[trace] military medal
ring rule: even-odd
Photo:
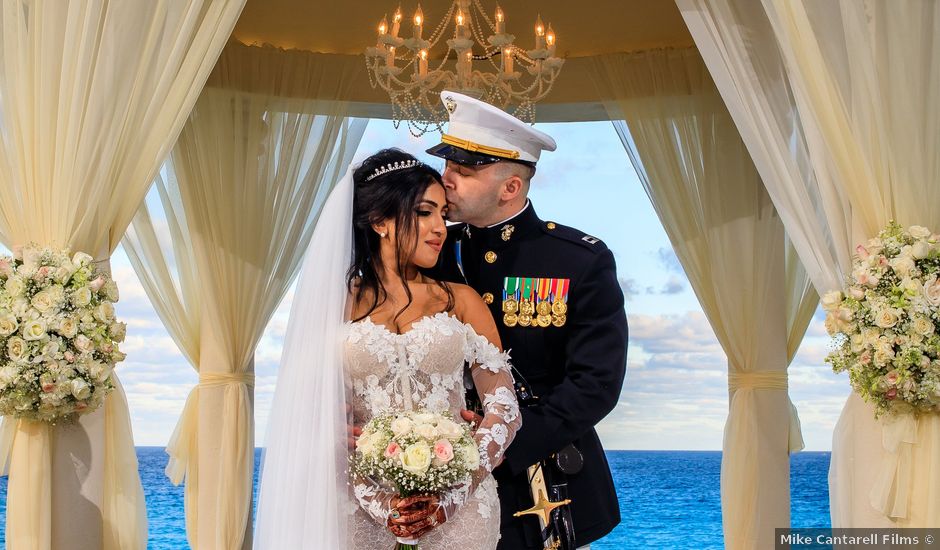
[[[551,324],[556,327],[561,327],[565,324],[566,320],[566,315],[554,315],[553,314]]]
[[[545,328],[552,324],[552,319],[550,315],[538,315],[537,319],[536,319],[538,326]]]
[[[517,300],[518,290],[518,278],[514,277],[506,277],[504,280],[502,311],[506,314],[513,314],[517,313],[519,305]],[[516,321],[514,320],[512,325],[508,325],[507,316],[504,316],[504,321],[507,326],[515,326]],[[512,318],[516,319],[515,314]]]
[[[533,292],[533,278],[523,278],[522,293],[520,304],[520,312],[522,315],[529,316],[530,320],[535,311],[535,306],[533,302],[534,297]],[[529,326],[527,323],[523,326]]]
[[[515,313],[506,313],[503,318],[504,324],[509,327],[513,327],[517,325],[519,318]]]
[[[524,327],[528,327],[532,325],[532,316],[527,314],[523,314],[518,317],[518,324]]]

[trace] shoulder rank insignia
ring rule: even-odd
[[[564,326],[568,309],[567,302],[570,283],[570,279],[515,277],[505,277],[504,283],[502,307],[504,324],[509,327],[521,326],[545,328],[549,326],[559,327]]]
[[[581,240],[588,243],[589,244],[595,244],[601,240],[597,238],[589,235],[584,235]]]

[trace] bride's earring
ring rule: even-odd
[[[381,238],[383,238],[383,240],[386,236],[386,232],[381,232],[379,233],[380,237]]]

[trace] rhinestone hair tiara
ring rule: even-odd
[[[406,161],[398,161],[378,168],[369,176],[364,180],[367,182],[375,178],[390,172],[398,170],[411,168],[424,164],[417,160],[408,160]]]

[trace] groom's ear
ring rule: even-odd
[[[505,179],[502,184],[502,191],[500,199],[504,201],[510,201],[521,195],[524,195],[526,191],[525,182],[517,175],[513,174]]]

